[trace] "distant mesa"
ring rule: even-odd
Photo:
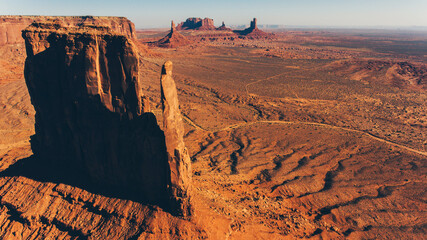
[[[189,40],[184,36],[178,32],[173,21],[171,23],[171,29],[168,35],[156,42],[150,43],[150,45],[152,45],[165,48],[174,48],[187,45],[191,43],[191,41]]]
[[[214,22],[213,19],[207,18],[201,19],[203,18],[188,18],[186,21],[181,23],[177,25],[176,29],[179,30],[214,30],[217,28],[214,26]]]
[[[257,39],[261,39],[270,38],[274,36],[274,34],[264,32],[258,28],[257,23],[257,19],[255,18],[252,20],[249,27],[243,30],[233,30],[227,27],[223,21],[221,27],[215,28],[213,19],[207,18],[201,19],[203,18],[189,18],[184,22],[180,23],[176,28],[176,30],[202,30],[206,31],[210,30],[227,31],[231,31],[235,34],[240,38]],[[216,37],[211,33],[205,36],[211,40]],[[162,41],[168,41],[166,38]]]

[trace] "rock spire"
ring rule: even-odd
[[[258,30],[257,22],[257,18],[253,18],[253,19],[250,23],[250,27],[247,28],[243,30],[237,30],[233,32],[240,34],[242,38],[257,39],[265,39],[272,38],[274,35],[270,33],[267,33],[259,29]]]
[[[160,80],[161,88],[161,96],[163,115],[163,122],[168,158],[170,169],[171,186],[172,196],[174,196],[177,203],[183,211],[183,215],[189,215],[191,211],[190,198],[189,199],[191,188],[191,161],[184,143],[184,126],[179,106],[178,97],[175,83],[172,77],[172,71],[173,65],[171,61],[167,61],[163,66]]]
[[[176,31],[176,29],[174,21],[171,21],[171,28],[170,32],[172,33]]]
[[[152,45],[165,48],[174,48],[190,44],[191,43],[188,39],[178,32],[173,21],[171,21],[171,29],[169,33],[163,38],[155,42],[150,43],[150,45]]]
[[[257,24],[257,18],[253,18],[253,22],[252,20],[250,24],[250,29],[258,29]]]
[[[231,29],[227,27],[226,26],[224,22],[225,21],[223,21],[221,26],[216,29],[216,30],[227,31],[231,31]]]

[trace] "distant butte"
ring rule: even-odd
[[[225,23],[223,22],[225,21],[223,21],[221,26],[217,28],[216,29],[216,30],[225,31],[231,31],[231,28],[226,27]]]
[[[192,42],[178,32],[173,21],[171,23],[171,29],[168,35],[156,42],[151,43],[150,45],[152,45],[165,48],[174,48],[190,44]]]
[[[214,22],[213,19],[207,18],[201,19],[203,18],[188,18],[185,22],[181,22],[176,28],[178,30],[214,30],[217,28],[214,26]]]
[[[272,34],[270,34],[258,29],[257,23],[257,19],[255,17],[252,22],[251,20],[250,27],[245,29],[246,30],[236,30],[235,32],[247,38],[255,39],[264,38],[268,38],[272,37]]]
[[[179,23],[175,30],[202,30],[207,31],[211,30],[226,31],[231,31],[233,30],[227,27],[223,21],[221,27],[215,28],[213,19],[207,18],[203,19],[199,18],[188,18],[185,22]],[[257,25],[257,19],[255,18],[251,22],[249,27],[243,30],[238,30],[232,31],[240,37],[238,38],[259,39],[268,39],[273,37],[274,35],[270,33],[267,33],[259,29]],[[168,42],[172,42],[167,35],[164,39],[163,39],[158,42],[158,46],[167,45],[165,46],[172,45]],[[207,33],[206,38],[213,39],[218,36],[211,35],[213,33]]]

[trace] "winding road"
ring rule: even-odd
[[[308,125],[324,127],[332,129],[336,129],[345,131],[350,132],[361,134],[366,136],[377,141],[385,143],[389,145],[403,149],[410,152],[425,156],[427,156],[427,152],[415,149],[399,144],[383,139],[369,133],[363,131],[342,127],[321,123],[312,122],[294,121],[285,121],[271,120],[273,121],[264,120],[249,122],[236,124],[212,131],[210,131],[195,123],[190,119],[184,115],[184,120],[189,124],[197,129],[209,132],[218,132],[230,130],[248,126],[253,125],[258,123],[275,124],[285,124],[289,125],[296,124]]]

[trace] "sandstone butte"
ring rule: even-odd
[[[191,43],[192,42],[178,32],[173,21],[171,23],[171,29],[169,33],[163,38],[151,44],[152,45],[160,47],[169,48],[174,48],[187,45]]]
[[[255,17],[251,22],[249,27],[243,30],[236,30],[235,32],[247,38],[253,39],[268,38],[272,37],[272,34],[267,33],[259,29],[257,25],[257,20]]]
[[[21,35],[21,31],[35,21],[41,22],[46,21],[53,21],[61,25],[72,27],[87,25],[107,26],[117,33],[125,35],[132,39],[136,38],[134,25],[131,21],[124,17],[106,17],[84,16],[60,16],[56,17],[48,16],[0,16],[0,45],[19,43],[24,41]]]
[[[214,25],[214,23],[213,19],[207,18],[201,19],[203,18],[189,18],[184,22],[179,23],[176,28],[178,30],[215,30],[216,28]]]
[[[189,18],[184,22],[179,23],[176,28],[178,30],[209,30],[232,31],[230,28],[226,27],[224,21],[220,27],[216,28],[212,19],[207,18],[203,19],[199,18]],[[249,27],[243,30],[234,30],[233,33],[238,35],[239,38],[256,39],[271,39],[274,35],[270,33],[267,33],[259,29],[257,25],[257,19],[255,18],[251,22]],[[158,41],[161,42],[167,42],[169,35],[164,38]]]
[[[97,192],[145,203],[157,205],[176,216],[191,216],[190,192],[191,188],[191,163],[183,139],[184,132],[175,84],[172,78],[172,63],[167,61],[163,68],[161,78],[161,94],[162,98],[164,131],[159,128],[154,114],[150,112],[149,103],[142,92],[138,71],[139,61],[137,51],[133,43],[127,36],[119,34],[108,27],[82,26],[64,26],[54,22],[35,22],[22,32],[26,47],[25,77],[31,100],[36,112],[35,121],[35,134],[31,139],[31,147],[38,162],[50,170],[65,175],[74,182]]]
[[[216,29],[216,30],[225,31],[231,31],[231,28],[226,27],[225,23],[223,22],[225,21],[223,21],[221,26],[217,28]]]

